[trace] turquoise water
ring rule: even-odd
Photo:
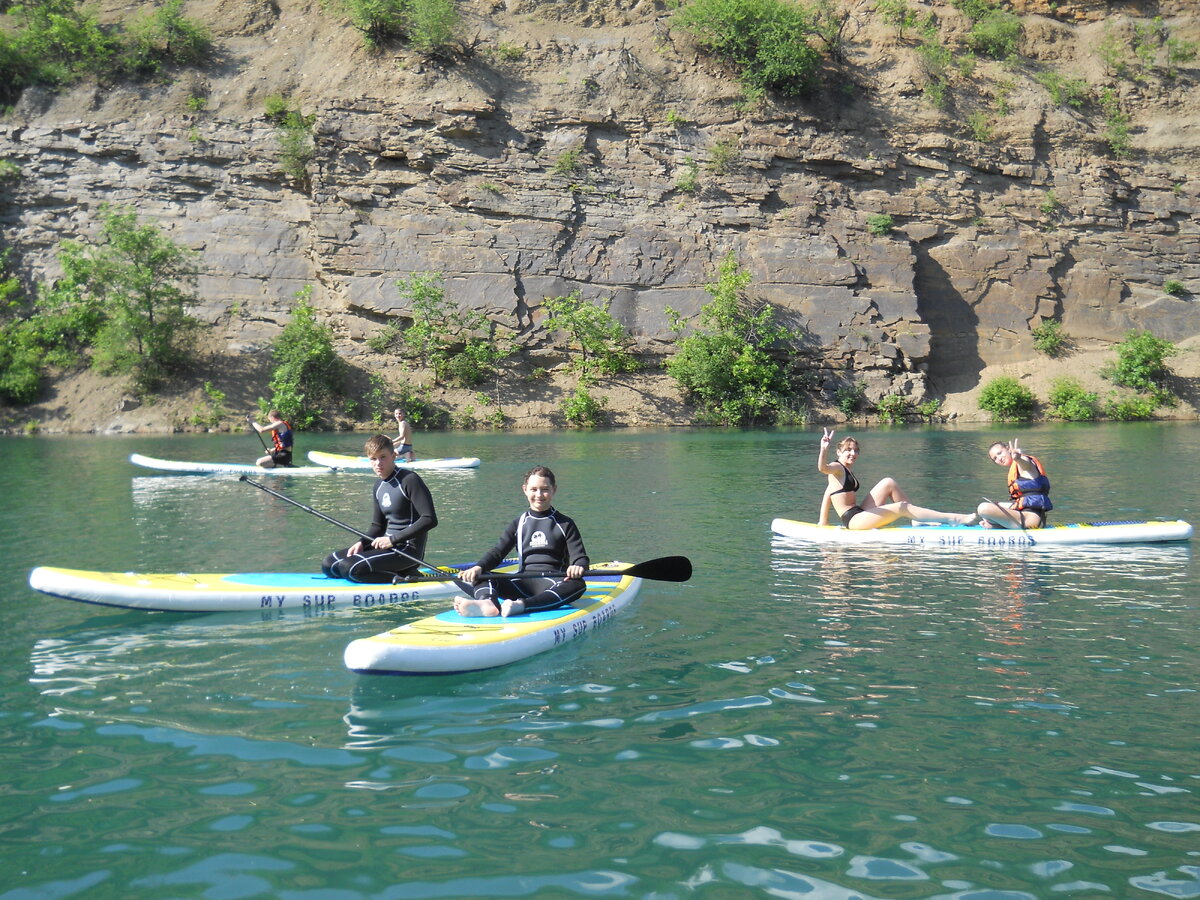
[[[578,519],[594,561],[688,554],[697,572],[688,584],[647,582],[630,610],[587,638],[513,666],[476,674],[429,678],[355,677],[341,665],[345,643],[443,608],[438,604],[313,615],[133,613],[40,596],[26,586],[34,564],[145,571],[309,570],[348,535],[235,479],[144,474],[126,462],[130,452],[181,459],[253,460],[254,436],[0,438],[3,535],[0,742],[0,898],[685,898],[1200,897],[1200,756],[1197,752],[1200,578],[1191,545],[1041,550],[813,547],[771,540],[771,517],[813,518],[824,482],[814,470],[820,429],[789,432],[684,431],[420,436],[423,453],[482,457],[480,470],[426,474],[442,520],[426,555],[436,563],[473,560],[521,508],[520,475],[537,462],[559,474],[558,506]],[[1040,456],[1054,479],[1057,521],[1168,516],[1200,522],[1200,426],[1191,423],[1022,428],[1022,447]],[[994,430],[865,429],[857,472],[866,483],[893,473],[922,504],[957,511],[1003,493],[1003,471],[984,456]],[[369,475],[272,478],[270,486],[351,525],[367,524]],[[355,452],[363,436],[303,435],[303,449]]]

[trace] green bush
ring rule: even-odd
[[[129,374],[138,392],[155,391],[189,363],[198,322],[186,313],[186,307],[193,302],[196,273],[193,253],[174,244],[153,225],[138,226],[136,213],[116,211],[102,206],[103,221],[98,244],[86,247],[64,242],[59,256],[65,275],[58,294],[85,321],[96,325],[91,340],[94,347],[93,365],[104,374]]]
[[[693,158],[687,156],[683,169],[676,182],[676,188],[681,191],[691,194],[695,194],[699,189],[699,167]]]
[[[52,86],[67,85],[88,74],[107,79],[122,72],[135,75],[158,73],[165,63],[192,64],[204,61],[211,43],[205,27],[181,15],[182,0],[171,0],[154,12],[135,19],[127,26],[102,27],[94,15],[76,0],[31,0],[16,4],[2,3],[0,9],[8,7],[10,28],[0,28],[0,105],[13,104],[25,87],[37,84]]]
[[[1050,415],[1069,421],[1089,421],[1098,418],[1100,414],[1100,406],[1098,394],[1086,391],[1076,378],[1064,377],[1053,380],[1048,397]]]
[[[1172,296],[1179,297],[1187,293],[1186,285],[1178,280],[1170,279],[1164,282],[1163,287],[1164,292]]]
[[[211,34],[202,24],[186,18],[182,15],[183,0],[168,0],[161,7],[136,19],[130,24],[121,56],[121,65],[126,71],[136,74],[158,74],[165,64],[172,63],[185,65],[203,63],[211,46]]]
[[[1100,103],[1105,115],[1105,126],[1102,135],[1114,157],[1118,159],[1128,159],[1132,154],[1132,140],[1130,134],[1131,117],[1121,109],[1119,97],[1111,88],[1105,88],[1100,94]]]
[[[915,27],[918,22],[918,15],[910,6],[908,0],[875,0],[874,8],[876,14],[881,21],[895,28],[897,35],[902,37],[907,28]]]
[[[1135,395],[1121,395],[1113,394],[1108,399],[1105,405],[1105,413],[1107,417],[1116,421],[1131,421],[1152,419],[1160,405],[1151,398]]]
[[[1045,88],[1055,103],[1061,106],[1069,106],[1077,109],[1083,107],[1088,95],[1088,85],[1085,80],[1077,78],[1067,78],[1052,70],[1045,70],[1035,74],[1035,80]]]
[[[315,114],[306,116],[294,107],[291,100],[281,95],[269,95],[264,102],[264,110],[267,117],[275,122],[280,149],[280,168],[285,175],[295,181],[306,191],[310,185],[308,167],[315,150],[312,134],[312,127],[315,121]]]
[[[1173,373],[1165,361],[1179,351],[1173,343],[1156,337],[1149,331],[1135,329],[1127,332],[1121,343],[1117,345],[1117,362],[1104,367],[1101,372],[1102,377],[1118,385],[1130,388],[1151,398],[1159,405],[1174,405],[1175,399],[1167,387],[1167,381]]]
[[[460,24],[460,15],[455,6],[453,0],[409,0],[408,9],[409,22],[408,27],[408,37],[412,46],[426,54],[433,54],[447,50],[452,45]]]
[[[862,406],[866,388],[862,383],[855,382],[848,384],[840,385],[835,392],[834,401],[839,410],[848,417],[853,416]]]
[[[320,421],[332,403],[343,394],[345,365],[334,349],[332,329],[317,323],[315,309],[310,302],[312,288],[307,286],[296,293],[296,302],[292,317],[272,346],[273,372],[269,382],[272,397],[271,401],[259,400],[263,413],[273,408],[278,410],[296,428],[309,428]]]
[[[809,38],[818,32],[818,15],[802,6],[780,0],[694,0],[675,13],[675,22],[694,36],[700,45],[731,63],[738,71],[744,86],[752,91],[774,90],[784,95],[798,95],[812,90],[817,84],[821,54],[809,44]]]
[[[406,40],[422,52],[431,53],[445,49],[452,41],[460,23],[460,16],[452,0],[339,0],[354,27],[362,33],[365,42],[372,47],[379,47],[392,40]]]
[[[595,427],[604,423],[607,401],[603,398],[596,398],[590,392],[586,383],[580,382],[576,387],[574,393],[562,402],[560,410],[565,420],[574,427]]]
[[[772,422],[787,400],[791,387],[782,367],[769,353],[771,346],[787,337],[789,332],[774,322],[775,310],[767,303],[755,305],[744,296],[751,275],[740,269],[732,252],[719,265],[717,282],[705,286],[712,299],[701,311],[697,331],[679,342],[678,351],[667,361],[667,370],[689,400],[699,407],[703,419],[719,423],[739,425]],[[668,307],[667,311],[677,330],[683,330],[682,316]]]
[[[968,37],[968,44],[977,53],[1000,60],[1005,60],[1016,56],[1022,28],[1019,17],[1012,13],[1000,10],[992,10],[980,19],[973,25]]]
[[[544,305],[548,317],[542,323],[548,332],[562,331],[567,334],[567,351],[579,350],[579,358],[572,363],[572,368],[587,380],[636,370],[640,365],[630,351],[631,340],[625,329],[609,312],[610,301],[603,301],[599,304],[583,300],[580,290],[569,295],[545,299]]]
[[[402,301],[409,306],[411,323],[406,328],[392,323],[368,340],[368,346],[377,352],[386,352],[397,346],[408,356],[433,370],[436,380],[472,386],[495,374],[498,366],[512,351],[498,344],[494,337],[494,327],[485,315],[475,310],[463,310],[444,297],[443,276],[439,273],[416,273],[396,282]]]
[[[867,224],[868,230],[872,235],[881,236],[890,234],[894,229],[894,218],[889,214],[875,214],[867,217]]]
[[[1033,393],[1012,376],[1001,376],[994,379],[984,386],[978,401],[979,408],[992,414],[996,421],[1024,421],[1032,416],[1036,402]]]
[[[1030,330],[1035,349],[1050,357],[1059,357],[1065,354],[1070,346],[1070,338],[1062,329],[1061,323],[1056,320],[1046,319]]]
[[[930,421],[938,415],[940,411],[942,403],[941,399],[934,398],[916,405],[915,411],[923,418]]]
[[[885,423],[896,424],[903,422],[909,407],[909,401],[903,396],[896,394],[890,394],[882,396],[876,405],[880,420]]]

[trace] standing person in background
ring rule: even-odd
[[[495,546],[484,555],[477,564],[465,570],[456,581],[468,596],[454,599],[454,608],[461,616],[511,616],[526,612],[556,609],[578,599],[587,589],[583,577],[590,561],[575,521],[553,508],[552,501],[557,489],[554,473],[546,466],[536,466],[526,474],[521,487],[530,507],[508,526]],[[476,586],[480,576],[501,562],[515,548],[519,562],[520,579],[496,581],[484,580]]]
[[[257,465],[264,468],[285,467],[292,467],[292,459],[294,440],[293,432],[289,423],[284,420],[278,410],[271,410],[268,414],[268,424],[262,426],[247,415],[247,421],[258,432],[270,431],[273,446],[266,455],[256,460]]]
[[[1038,458],[1021,453],[1017,439],[1010,442],[996,441],[989,447],[988,455],[996,464],[1008,467],[1008,485],[1011,501],[1004,504],[986,500],[977,507],[977,513],[982,519],[985,527],[1037,529],[1045,526],[1048,512],[1054,508],[1050,500],[1050,482]]]
[[[416,459],[412,444],[412,429],[406,418],[404,407],[398,407],[393,411],[398,427],[398,434],[394,441],[395,449],[398,459],[410,462]]]
[[[859,454],[858,441],[850,436],[838,443],[836,460],[827,463],[825,457],[834,433],[832,429],[823,429],[818,460],[818,471],[828,476],[828,485],[822,499],[818,521],[819,525],[828,525],[828,509],[831,504],[845,527],[852,530],[866,530],[882,527],[904,517],[915,521],[967,525],[978,524],[978,515],[946,513],[916,506],[910,502],[907,495],[892,477],[881,479],[859,506],[856,498],[861,486],[851,469]]]
[[[432,498],[427,486],[416,472],[395,467],[396,452],[390,437],[378,433],[367,441],[364,450],[378,479],[373,486],[374,519],[366,532],[368,539],[361,540],[344,551],[334,551],[322,562],[322,571],[326,576],[365,583],[391,583],[417,571],[425,550],[429,531],[437,526],[438,521]]]

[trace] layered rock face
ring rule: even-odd
[[[721,259],[730,253],[752,274],[751,296],[777,305],[825,402],[840,385],[861,381],[871,399],[896,392],[918,400],[971,388],[985,366],[1035,357],[1030,328],[1053,317],[1079,345],[1112,343],[1134,327],[1180,342],[1200,332],[1193,291],[1200,291],[1200,108],[1196,63],[1111,83],[1132,124],[1128,158],[1114,159],[1097,105],[1057,104],[1036,75],[1053,70],[1100,85],[1107,77],[1092,47],[1115,23],[1081,1],[1073,20],[1026,15],[1022,66],[977,62],[970,75],[955,74],[950,105],[937,109],[921,95],[927,77],[906,37],[872,23],[868,6],[858,9],[841,64],[830,66],[819,97],[746,107],[734,76],[700,53],[657,3],[464,3],[471,52],[450,64],[366,51],[344,24],[306,3],[256,7],[256,18],[232,20],[230,3],[194,4],[187,14],[211,21],[228,61],[162,89],[80,88],[60,98],[30,92],[0,126],[0,156],[19,165],[22,177],[4,187],[3,231],[31,280],[56,275],[55,245],[94,233],[101,203],[130,208],[200,254],[199,317],[213,325],[230,354],[262,349],[285,323],[296,292],[307,285],[339,337],[341,353],[370,364],[365,339],[404,310],[394,282],[414,272],[443,272],[448,297],[483,312],[533,350],[553,343],[540,327],[543,299],[571,293],[606,301],[648,357],[666,355],[676,339],[667,310],[695,316]],[[262,114],[262,97],[275,92],[291,96],[312,119],[313,153],[304,179],[283,176],[278,128]],[[970,26],[950,4],[933,4],[949,36]],[[1168,21],[1177,35],[1197,39],[1195,14],[1182,8]],[[192,97],[206,98],[204,112],[184,112]],[[1190,289],[1175,297],[1162,289],[1171,280]]]

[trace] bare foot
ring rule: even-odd
[[[525,605],[523,601],[519,599],[512,599],[504,601],[501,607],[501,616],[508,617],[521,614],[525,611]]]
[[[964,526],[972,526],[979,525],[982,521],[982,517],[977,513],[970,514],[964,514],[961,518],[960,524]]]
[[[495,617],[499,612],[495,605],[489,601],[474,598],[456,597],[453,604],[455,612],[464,617]]]

